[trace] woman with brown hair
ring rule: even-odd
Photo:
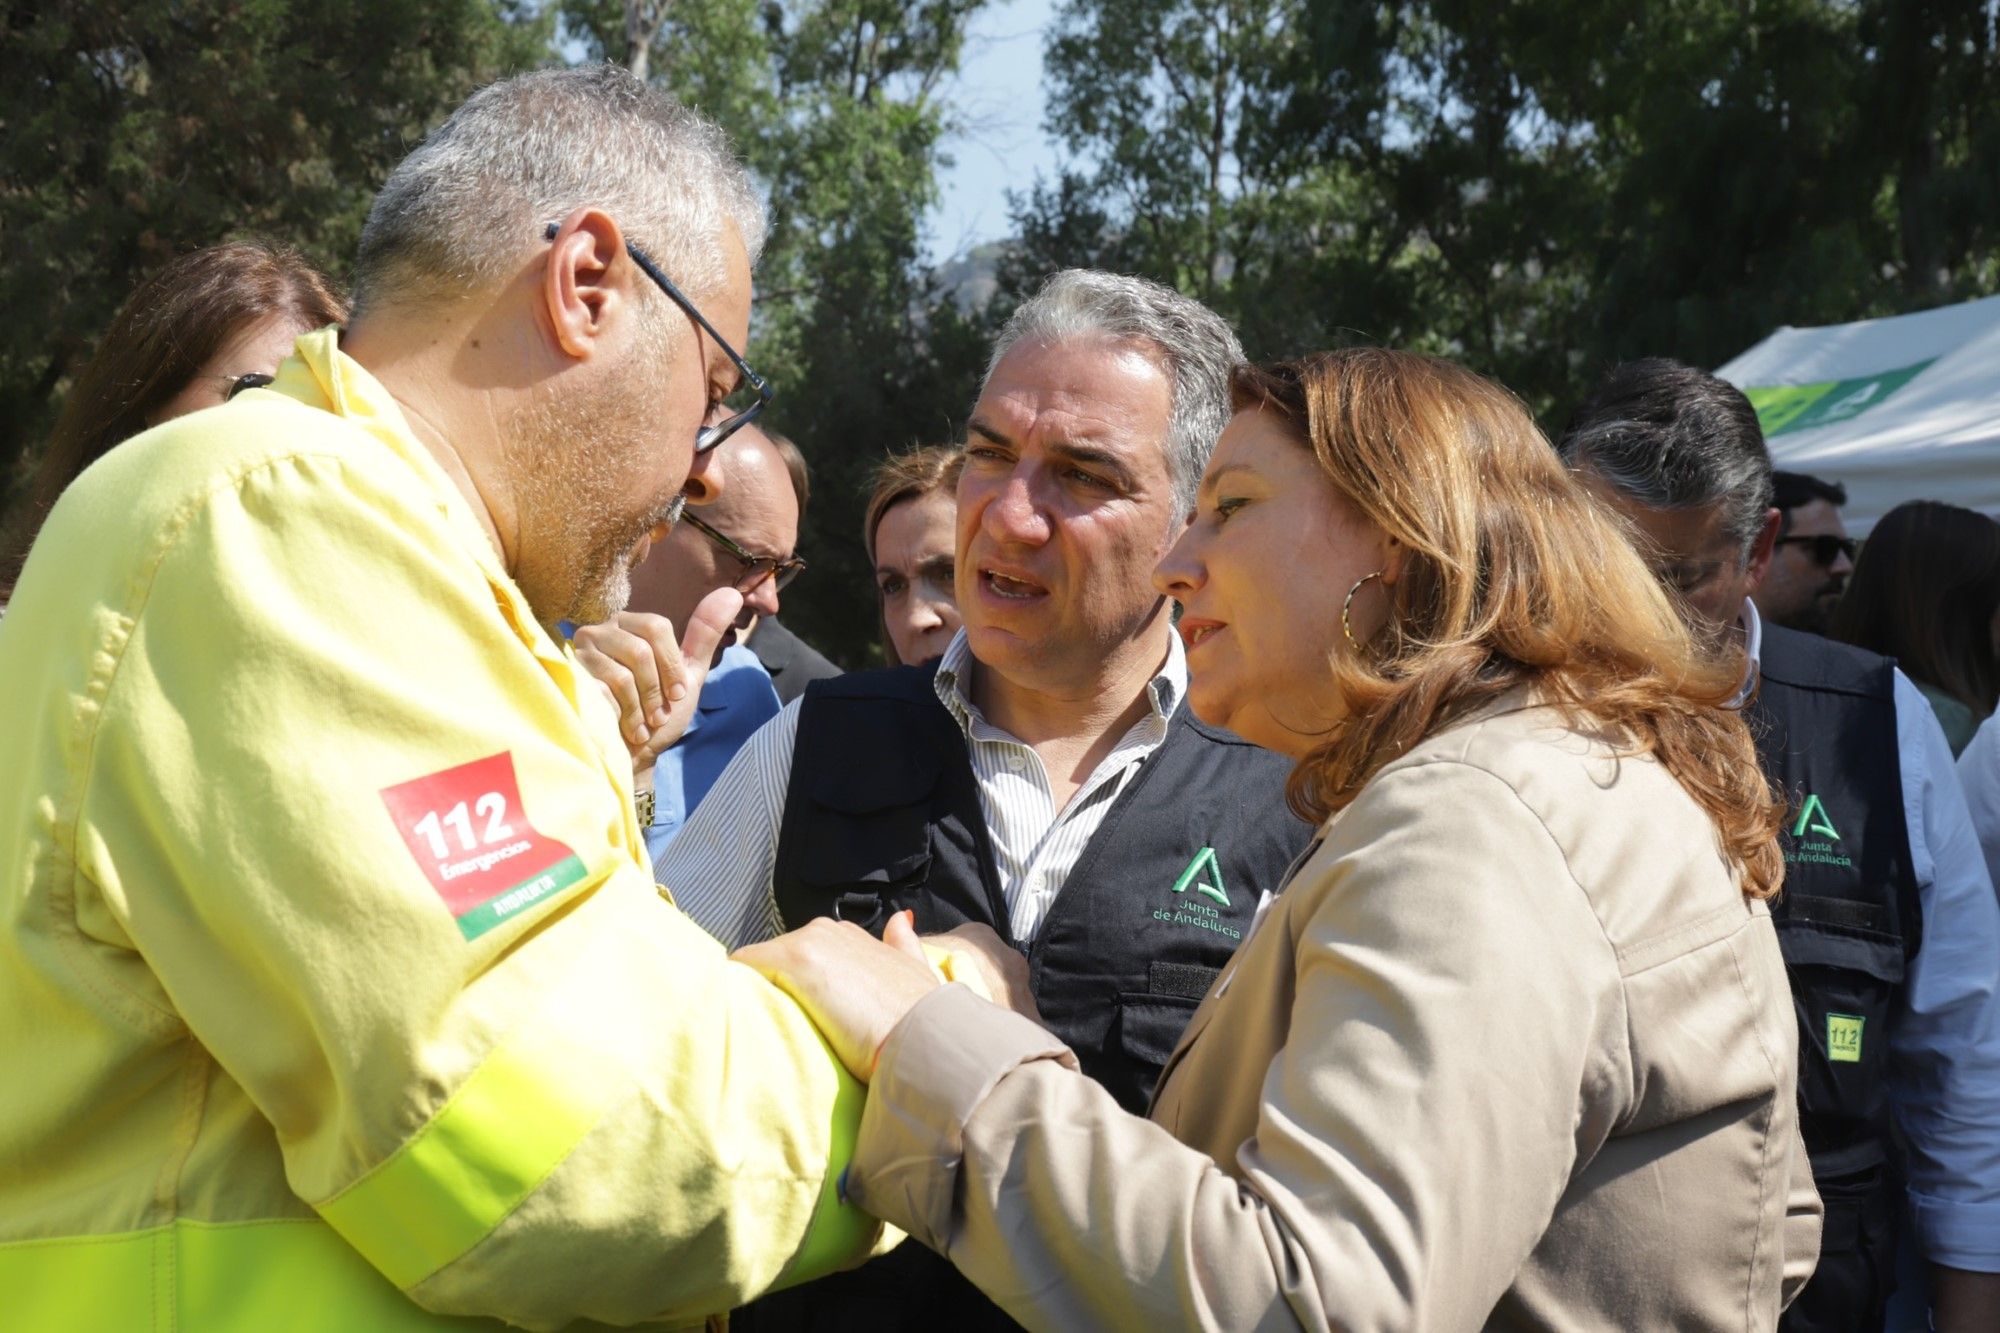
[[[876,581],[886,661],[891,666],[924,663],[941,656],[961,625],[954,588],[956,488],[965,455],[957,448],[933,446],[886,458],[876,469],[864,518],[864,543]]]
[[[66,486],[114,445],[166,420],[222,402],[242,388],[267,383],[300,334],[346,320],[346,306],[321,274],[293,249],[245,240],[209,247],[170,261],[141,284],[118,311],[90,359],[69,388],[62,413],[28,487],[24,511],[0,558],[0,600],[11,590],[47,513]]]
[[[1615,521],[1578,488],[1517,400],[1467,370],[1414,354],[1355,348],[1237,374],[1235,415],[1209,463],[1192,524],[1156,572],[1161,590],[1183,604],[1192,707],[1204,719],[1297,759],[1290,799],[1320,834],[1280,894],[1269,899],[1186,1030],[1144,1120],[1122,1113],[1042,1028],[935,977],[902,922],[885,945],[830,921],[738,954],[798,995],[858,1077],[873,1081],[845,1194],[948,1256],[1013,1316],[1033,1328],[1769,1329],[1816,1256],[1818,1208],[1795,1121],[1796,1024],[1766,899],[1779,888],[1778,813],[1732,699],[1738,669],[1706,661]],[[1200,875],[1161,890],[1159,911],[1199,929],[1203,899],[1239,890]],[[995,985],[1015,1004],[1021,964],[988,945]]]
[[[1975,511],[1936,501],[1912,501],[1895,507],[1881,518],[1870,533],[1829,627],[1832,638],[1893,658],[1932,705],[1955,757],[1963,750],[2000,696],[2000,661],[1996,661],[1996,644],[2000,644],[2000,523]]]

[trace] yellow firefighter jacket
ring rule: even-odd
[[[454,1314],[549,1329],[577,1320],[697,1322],[769,1286],[813,1277],[865,1253],[879,1229],[837,1196],[862,1097],[798,1007],[685,919],[653,884],[629,798],[629,769],[608,702],[533,616],[462,497],[409,430],[394,401],[325,331],[304,337],[273,387],[146,432],[85,473],[52,512],[0,631],[0,1323],[11,1329],[381,1330],[460,1325]]]

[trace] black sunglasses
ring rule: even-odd
[[[1830,568],[1839,556],[1845,555],[1852,563],[1858,550],[1858,544],[1852,538],[1830,534],[1817,534],[1779,537],[1776,544],[1781,546],[1791,544],[1809,546],[1808,556],[1813,562],[1821,566]]]
[[[759,375],[703,315],[693,301],[680,290],[640,248],[628,241],[625,248],[636,265],[704,332],[715,342],[739,373],[742,381],[737,392],[747,389],[755,395],[752,402],[720,421],[700,426],[696,435],[695,454],[701,454],[714,449],[736,431],[759,415],[773,400],[774,394],[765,379]],[[545,229],[544,240],[554,241],[561,224],[552,222]]]

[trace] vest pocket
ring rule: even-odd
[[[1143,1085],[1132,1089],[1142,1104],[1151,1094],[1153,1085],[1175,1048],[1199,1004],[1199,999],[1176,995],[1122,993],[1118,1001],[1117,1047],[1125,1053]],[[1122,1101],[1126,1099],[1123,1090],[1113,1089]]]
[[[789,868],[795,891],[780,893],[779,906],[787,928],[796,928],[814,916],[828,916],[851,922],[879,936],[889,915],[926,884],[933,866],[929,830],[923,805],[900,805],[866,811],[847,811],[834,818],[824,812],[803,822],[803,832]],[[920,927],[932,927],[918,901]]]
[[[1790,981],[1800,1028],[1799,1093],[1808,1148],[1816,1157],[1845,1150],[1879,1136],[1877,1126],[1885,1123],[1889,1019],[1907,970],[1903,940],[1888,931],[1812,919],[1811,900],[1791,904],[1803,918],[1775,922]],[[1841,902],[1846,913],[1871,905]]]

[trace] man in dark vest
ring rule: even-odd
[[[1790,973],[1800,1030],[1801,1127],[1827,1216],[1818,1270],[1780,1324],[1794,1333],[1883,1328],[1904,1219],[1931,1267],[1931,1309],[1938,1329],[2000,1330],[2000,914],[1944,738],[1923,698],[1890,660],[1763,621],[1750,600],[1770,562],[1781,516],[1772,505],[1771,463],[1753,407],[1739,390],[1701,371],[1668,360],[1621,365],[1577,412],[1559,447],[1582,481],[1629,520],[1643,549],[1699,634],[1719,651],[1745,656],[1743,702],[1767,774],[1788,799],[1781,837],[1787,879],[1772,908]]]
[[[894,912],[910,910],[921,933],[983,923],[1024,954],[1042,1017],[1124,1107],[1139,1113],[1193,1009],[1311,835],[1285,805],[1286,762],[1188,714],[1184,650],[1151,572],[1185,527],[1205,461],[1230,412],[1227,375],[1242,353],[1226,323],[1196,302],[1145,280],[1072,270],[1054,276],[1003,330],[972,417],[958,501],[956,583],[965,626],[938,663],[816,682],[738,753],[661,863],[662,879],[692,918],[734,947],[830,915],[880,931]],[[739,1316],[741,1328],[972,1329],[1012,1325],[938,1257],[908,1245],[868,1268],[765,1301]]]

